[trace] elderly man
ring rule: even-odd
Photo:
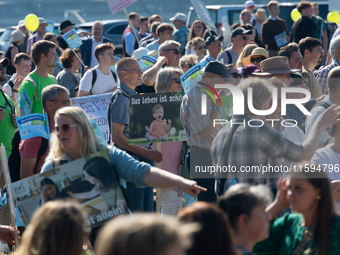
[[[172,21],[174,25],[177,30],[174,34],[173,37],[173,39],[181,44],[181,49],[180,47],[181,53],[183,56],[185,53],[185,47],[187,44],[188,40],[188,36],[190,31],[187,27],[186,25],[186,21],[187,19],[185,14],[181,13],[177,13],[175,16],[170,19],[170,21]]]
[[[208,62],[216,60],[218,56],[221,52],[221,43],[223,40],[224,39],[223,36],[218,36],[212,35],[208,37],[205,42],[205,48],[208,49],[209,53],[209,55],[206,55],[201,61],[201,62],[206,61]]]
[[[327,78],[330,71],[334,68],[338,66],[339,66],[340,56],[340,38],[339,36],[331,40],[330,47],[329,51],[332,58],[332,63],[326,66],[325,66],[314,72],[314,74],[316,77],[321,88],[323,96],[328,94],[327,87]]]

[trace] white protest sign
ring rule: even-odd
[[[217,30],[217,29],[204,3],[198,0],[190,0],[191,3],[196,13],[199,20],[200,20],[211,27],[215,30]]]
[[[130,5],[136,2],[138,0],[106,0],[113,15],[117,13],[125,8]]]
[[[72,98],[72,106],[76,106],[82,108],[85,112],[91,121],[92,118],[97,124],[105,139],[105,141],[109,140],[109,125],[107,115],[107,110],[110,100],[112,93],[106,93],[108,94],[94,95],[92,96]]]

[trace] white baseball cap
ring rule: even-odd
[[[254,1],[248,0],[250,1],[246,1],[245,4],[245,8],[257,7],[256,6],[256,4],[255,6]]]
[[[181,13],[177,13],[174,17],[170,18],[170,21],[180,20],[184,22],[186,22],[187,19],[185,14]]]
[[[24,26],[25,26],[25,21],[24,20],[20,20],[18,24],[19,29],[20,28]]]
[[[154,50],[150,51],[144,47],[141,47],[139,48],[133,52],[132,56],[130,56],[138,61],[142,56],[147,54],[148,55],[153,57],[157,55],[157,51]]]

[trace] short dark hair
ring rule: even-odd
[[[278,53],[278,56],[286,56],[290,61],[291,56],[293,52],[299,52],[299,47],[297,43],[293,42],[294,43],[289,43],[289,44],[283,47],[281,47]]]
[[[148,17],[144,16],[143,16],[140,18],[141,22],[141,23],[145,21],[148,21],[150,19]]]
[[[104,43],[99,45],[95,48],[94,54],[97,60],[99,61],[99,55],[101,55],[107,50],[113,49],[111,50],[114,51],[115,49],[114,45],[112,44],[114,43],[106,42],[108,43]]]
[[[51,41],[41,40],[33,44],[32,48],[31,49],[31,54],[34,64],[38,65],[41,59],[41,54],[44,54],[46,57],[48,54],[50,49],[56,49],[57,47],[57,45]]]
[[[322,45],[319,40],[316,39],[311,37],[307,37],[302,39],[299,41],[299,49],[302,56],[304,57],[305,50],[309,50],[307,51],[312,52],[313,49],[318,46],[322,46]]]
[[[149,26],[150,27],[153,23],[155,20],[156,19],[162,19],[160,15],[156,14],[155,14],[150,17],[148,22]]]
[[[157,27],[156,34],[159,36],[160,33],[163,33],[168,30],[172,32],[174,31],[173,25],[172,27],[171,25],[167,23],[163,23],[161,24]]]
[[[131,12],[129,15],[129,19],[132,20],[130,19],[135,19],[138,15],[139,17],[139,14],[135,12]]]
[[[14,60],[14,65],[18,65],[20,64],[22,60],[31,60],[30,56],[28,54],[24,53],[19,53],[15,55]]]
[[[240,27],[244,28],[246,30],[251,30],[255,28],[252,26],[253,25],[248,24],[242,24]]]
[[[71,65],[73,61],[73,57],[74,57],[76,53],[80,53],[81,55],[81,51],[78,49],[77,48],[73,50],[69,48],[67,48],[62,54],[61,58],[60,56],[60,61],[63,67],[66,68],[71,68]]]
[[[235,23],[230,26],[230,31],[232,31],[237,28],[241,26],[241,24],[239,23]]]
[[[312,8],[312,6],[310,2],[306,1],[301,1],[297,6],[298,11],[301,13],[303,12],[301,11],[307,8]]]
[[[152,22],[151,28],[151,32],[155,34],[156,34],[156,33],[158,26],[162,24],[161,22],[154,22],[153,24]]]

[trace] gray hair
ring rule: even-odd
[[[103,22],[99,21],[95,21],[93,24],[92,29],[93,30],[95,26],[95,25],[100,24],[103,28]]]
[[[179,74],[180,76],[183,75],[183,71],[181,69],[172,67],[167,67],[165,68],[160,70],[157,75],[155,85],[155,89],[157,93],[168,92],[168,91],[172,85],[172,78],[175,73]]]
[[[44,88],[41,93],[41,97],[43,108],[44,109],[46,109],[46,102],[52,100],[57,100],[59,93],[63,92],[68,94],[69,96],[70,94],[70,93],[68,89],[62,86],[56,84],[54,85],[50,85]]]
[[[330,54],[332,58],[333,59],[337,61],[338,61],[336,53],[336,50],[340,50],[340,36],[337,36],[337,37],[331,40],[330,45]]]
[[[126,70],[127,70],[130,64],[130,62],[136,62],[138,63],[135,59],[130,57],[125,57],[127,58],[123,58],[118,61],[116,65],[116,72],[119,78],[121,79],[121,71]]]
[[[173,40],[168,40],[164,42],[159,46],[158,53],[158,55],[161,56],[162,51],[169,49],[171,49],[171,47],[176,47],[180,48],[181,46],[182,45],[178,42]]]

